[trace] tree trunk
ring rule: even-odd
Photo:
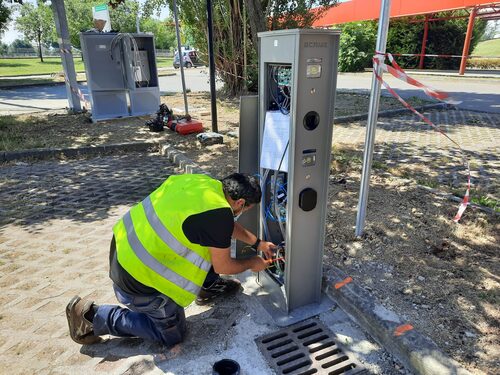
[[[266,31],[266,21],[263,10],[261,0],[245,0],[247,7],[247,15],[250,27],[252,38],[252,42],[257,53],[258,51],[258,42],[257,33],[262,31]]]
[[[39,57],[41,62],[43,63],[44,62],[42,53],[41,44],[41,34],[39,31],[37,36],[38,36],[37,40],[38,46]]]

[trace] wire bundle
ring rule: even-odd
[[[286,65],[272,65],[268,71],[269,77],[269,81],[274,81],[279,90],[277,97],[275,95],[273,86],[269,84],[269,92],[272,99],[276,104],[278,108],[283,114],[288,115],[290,111],[290,93],[291,67]]]
[[[134,80],[135,87],[140,87],[139,82],[141,82],[142,78],[139,73],[139,69],[142,65],[142,61],[140,56],[137,42],[133,35],[129,33],[118,33],[112,40],[110,45],[111,55],[111,59],[114,60],[115,52],[117,49],[123,55],[123,46],[130,44],[132,55],[132,68]],[[124,71],[122,71],[124,78],[125,82],[129,83],[128,78]],[[146,80],[147,86],[149,86],[149,80]]]

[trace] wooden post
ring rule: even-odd
[[[459,73],[459,75],[464,75],[466,67],[467,58],[469,53],[470,43],[472,36],[475,18],[477,13],[477,9],[473,7],[470,14],[469,19],[464,46],[461,61]]]
[[[426,14],[425,17],[424,28],[424,32],[423,36],[421,52],[420,57],[419,65],[419,69],[423,69],[424,67],[424,63],[425,55],[426,45],[428,34],[428,23],[429,15]]]

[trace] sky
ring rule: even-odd
[[[0,38],[1,41],[6,44],[10,44],[12,42],[16,39],[22,39],[22,34],[21,34],[16,30],[14,26],[14,22],[12,21],[9,25],[8,30],[1,35]],[[168,9],[166,6],[165,8],[161,13],[159,18],[162,19],[168,16]],[[36,0],[24,0],[24,2],[33,3],[37,2],[36,1]],[[18,12],[15,12],[12,17],[13,21],[18,15]],[[138,0],[141,4],[145,2],[145,0]],[[108,1],[104,0],[103,1],[104,4]]]

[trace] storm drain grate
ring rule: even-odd
[[[259,348],[273,369],[280,375],[300,375],[323,374],[333,375],[346,374],[370,374],[359,362],[350,358],[333,338],[334,334],[317,319],[305,321],[264,336],[260,337],[255,340]]]

